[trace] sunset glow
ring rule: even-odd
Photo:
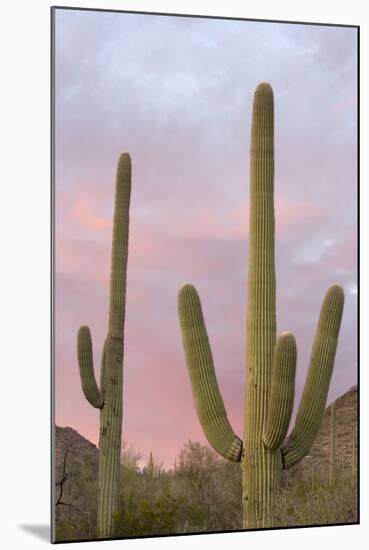
[[[79,325],[89,324],[93,336],[95,371],[98,379],[102,347],[107,328],[112,219],[116,162],[121,152],[128,151],[132,159],[132,177],[125,341],[123,439],[135,445],[145,460],[151,452],[169,468],[187,439],[206,442],[195,412],[183,351],[177,312],[177,292],[184,281],[195,284],[201,297],[219,384],[232,427],[242,438],[248,253],[249,161],[252,97],[258,82],[268,80],[273,87],[275,100],[275,184],[277,311],[278,333],[289,329],[296,335],[298,358],[295,404],[300,399],[321,302],[328,287],[337,282],[345,288],[346,300],[333,377],[328,402],[357,384],[357,56],[356,29],[348,28],[109,13],[56,10],[56,271],[55,294],[56,336],[56,424],[73,427],[92,442],[98,443],[98,412],[87,403],[81,391],[76,354],[76,337]]]

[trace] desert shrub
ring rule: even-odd
[[[241,514],[241,471],[238,463],[231,463],[223,459],[214,451],[205,445],[189,440],[182,449],[178,457],[178,466],[173,477],[173,489],[176,495],[180,498],[182,507],[179,528],[181,532],[222,531],[241,528],[242,523]]]
[[[273,521],[274,527],[286,527],[316,525],[324,525],[357,522],[357,493],[355,480],[345,473],[338,476],[333,487],[329,487],[327,478],[317,476],[312,479],[308,477],[297,480],[281,489],[276,497]]]
[[[224,460],[207,446],[190,440],[182,448],[176,460],[176,467],[167,470],[151,456],[148,465],[140,468],[140,454],[132,447],[125,446],[122,457],[119,511],[116,517],[119,527],[117,536],[125,538],[165,534],[242,530],[242,489],[240,464]],[[277,494],[271,522],[276,527],[286,527],[357,522],[357,486],[350,467],[337,473],[334,487],[328,487],[326,466],[309,465],[304,469],[291,469],[283,474],[283,487]],[[56,532],[58,540],[74,540],[96,537],[96,506],[97,500],[96,473],[87,466],[73,464],[73,472],[68,472],[68,501],[81,509],[57,506],[57,521]]]

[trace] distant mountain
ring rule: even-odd
[[[71,457],[78,462],[83,463],[86,458],[97,466],[98,450],[96,446],[81,435],[74,429],[70,427],[60,427],[56,426],[56,461],[57,465],[62,463],[67,450],[70,451]]]
[[[357,456],[357,429],[358,425],[357,413],[358,397],[357,386],[354,386],[339,398],[335,400],[336,412],[336,467],[338,471],[344,467],[349,470],[351,465],[353,448],[353,440],[355,444],[354,453],[355,461]],[[303,472],[312,465],[323,474],[328,472],[329,461],[330,428],[331,416],[331,405],[326,408],[323,420],[318,434],[307,456],[297,465],[293,468],[294,472]]]
[[[55,492],[55,498],[56,535],[57,539],[69,540],[95,537],[95,532],[97,505],[97,477],[98,451],[97,447],[82,436],[75,430],[69,427],[55,427],[55,479],[56,483]]]

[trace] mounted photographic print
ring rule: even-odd
[[[53,306],[52,541],[60,542],[240,531],[256,530],[358,523],[358,330],[357,326],[358,156],[358,26],[297,23],[67,8],[52,8],[53,203]]]

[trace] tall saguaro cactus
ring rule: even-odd
[[[131,162],[129,154],[125,153],[120,156],[117,168],[111,263],[110,288],[110,300],[108,332],[103,349],[99,388],[96,382],[94,372],[91,334],[88,326],[83,326],[79,329],[77,343],[79,368],[83,392],[88,402],[94,407],[100,409],[100,431],[99,444],[97,538],[109,538],[114,536],[118,511],[119,478],[121,445],[124,333],[129,223],[129,211],[131,188]]]
[[[253,106],[251,150],[250,231],[246,349],[247,382],[245,387],[244,430],[243,441],[232,431],[218,386],[200,301],[196,289],[190,284],[183,285],[179,292],[178,307],[184,347],[197,413],[207,439],[214,449],[227,459],[241,462],[243,491],[243,528],[258,528],[270,526],[273,507],[273,495],[281,480],[281,472],[297,463],[306,455],[316,436],[323,416],[335,355],[344,302],[343,290],[338,284],[331,287],[324,298],[305,385],[294,428],[290,436],[286,438],[293,407],[296,360],[297,355],[295,339],[291,333],[282,333],[276,341],[276,292],[274,246],[274,103],[272,87],[267,83],[261,83],[256,89]]]

